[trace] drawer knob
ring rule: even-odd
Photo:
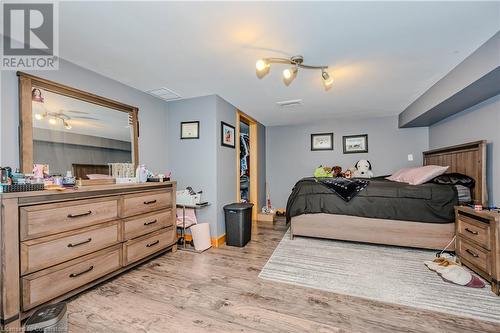
[[[74,278],[89,272],[93,270],[94,268],[94,266],[90,266],[89,268],[83,271],[76,273],[72,273],[68,276],[71,278]]]
[[[152,200],[150,201],[144,201],[145,206],[146,205],[153,204],[157,202],[157,200]]]
[[[470,230],[469,228],[465,228],[465,232],[466,231],[474,235],[478,235],[478,232],[476,231]]]
[[[468,249],[466,249],[467,254],[468,253],[475,258],[478,258],[479,256],[479,255]]]
[[[71,247],[75,247],[91,242],[92,240],[92,238],[88,238],[87,240],[77,243],[71,243],[67,245],[68,247],[73,248]]]
[[[156,245],[159,244],[159,240],[155,240],[157,241],[150,243],[145,246],[148,247],[148,248]]]
[[[151,225],[157,223],[157,222],[156,218],[155,220],[149,222],[145,222],[144,225],[145,226]]]
[[[90,210],[84,213],[76,214],[68,214],[67,217],[70,218],[75,218],[80,217],[87,216],[92,214],[92,211]]]

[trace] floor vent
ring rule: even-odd
[[[181,95],[175,92],[170,89],[164,87],[160,87],[162,88],[159,88],[147,91],[145,92],[151,95],[167,101],[179,99],[181,98]]]
[[[297,99],[295,100],[291,100],[276,102],[277,105],[282,108],[292,107],[299,106],[303,106],[303,102],[301,99]]]

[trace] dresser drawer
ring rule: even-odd
[[[121,258],[122,252],[121,245],[118,245],[53,267],[33,274],[28,275],[22,278],[22,288],[23,292],[22,297],[24,311],[28,310],[34,307],[82,286],[99,278],[119,269],[121,266]]]
[[[490,224],[484,222],[478,221],[470,217],[458,214],[457,223],[457,230],[458,234],[467,239],[490,251],[491,247]]]
[[[123,245],[124,250],[123,261],[124,266],[144,258],[169,246],[175,242],[175,228],[173,226],[156,231],[150,234],[145,235],[142,237],[127,241]]]
[[[457,246],[456,250],[458,254],[462,259],[466,260],[484,272],[489,275],[491,274],[491,253],[481,247],[474,244],[459,236],[457,239]]]
[[[125,219],[123,227],[124,229],[124,239],[127,240],[144,235],[151,232],[173,225],[172,216],[172,209],[168,209],[162,211],[151,213],[137,217]]]
[[[80,256],[96,251],[115,244],[120,241],[120,225],[118,221],[113,221],[79,230],[27,241],[21,242],[21,273],[22,275],[46,268]]]
[[[140,214],[147,213],[160,210],[162,209],[171,208],[172,204],[172,194],[170,189],[168,190],[157,191],[151,192],[147,192],[139,194],[135,194],[125,195],[123,198],[121,213],[121,217],[128,217]]]
[[[82,200],[51,204],[46,204],[23,207],[20,208],[20,218],[21,240],[26,240],[76,229],[108,221],[115,220],[118,216],[118,199],[114,198],[106,198],[104,199]]]

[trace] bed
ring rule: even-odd
[[[410,247],[434,249],[442,249],[452,240],[455,233],[454,206],[458,203],[456,190],[450,185],[425,184],[416,186],[392,182],[380,178],[370,179],[370,185],[347,203],[319,184],[305,180],[300,186],[305,188],[294,189],[287,206],[287,213],[291,224],[290,231],[291,238],[301,236],[343,240]],[[472,177],[476,184],[472,191],[471,196],[474,203],[487,205],[486,174],[486,141],[478,141],[470,143],[423,152],[423,165],[449,166],[448,173],[461,173]],[[299,189],[302,195],[296,195]],[[301,198],[293,198],[294,195]]]

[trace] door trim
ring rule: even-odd
[[[258,132],[257,130],[258,122],[244,113],[238,110],[236,114],[236,172],[236,189],[237,187],[236,196],[237,202],[241,201],[240,185],[240,121],[243,121],[249,124],[250,130],[250,150],[251,154],[250,161],[250,194],[249,201],[254,204],[252,211],[253,218],[256,219],[258,210],[258,176],[259,172],[258,167],[259,166],[258,159]]]

